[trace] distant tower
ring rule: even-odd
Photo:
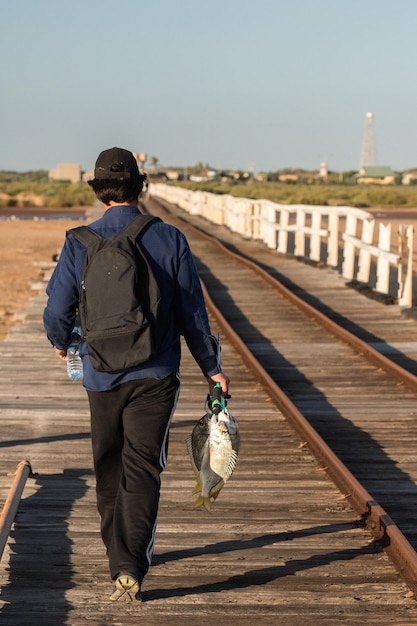
[[[319,176],[319,178],[324,179],[322,180],[327,181],[328,175],[328,168],[327,163],[326,161],[322,161],[320,165]]]
[[[374,116],[373,113],[367,112],[365,118],[365,127],[363,141],[361,158],[360,165],[361,168],[365,166],[370,166],[374,165],[373,142],[373,120]]]

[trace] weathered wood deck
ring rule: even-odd
[[[169,463],[164,474],[154,564],[144,584],[144,602],[140,606],[119,605],[107,601],[111,589],[104,550],[99,536],[90,448],[87,399],[81,385],[67,380],[65,366],[55,358],[44,336],[41,319],[45,299],[42,294],[29,301],[26,320],[15,327],[0,347],[0,506],[4,501],[12,480],[8,475],[24,457],[31,461],[35,477],[28,480],[11,537],[0,564],[0,621],[3,626],[35,625],[176,624],[204,625],[229,623],[299,625],[303,623],[338,624],[417,624],[417,607],[406,595],[408,591],[384,554],[376,552],[366,530],[359,526],[355,515],[298,440],[280,414],[251,377],[224,338],[223,342],[223,365],[233,380],[229,408],[240,424],[242,441],[237,470],[214,504],[212,513],[192,509],[194,479],[183,440],[204,411],[206,384],[185,348],[182,370],[182,392],[171,431]]]

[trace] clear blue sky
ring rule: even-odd
[[[201,161],[215,167],[273,171],[285,167],[317,168],[323,159],[335,171],[359,168],[366,112],[374,113],[374,142],[377,165],[389,165],[398,171],[417,166],[417,0],[214,0],[111,0],[3,0],[1,4],[0,73],[0,170],[50,169],[58,163],[75,162],[90,170],[100,150],[116,145],[157,157],[162,166],[191,165]]]

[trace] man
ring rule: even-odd
[[[101,535],[107,550],[111,578],[116,584],[110,600],[140,601],[141,583],[150,566],[153,548],[160,492],[160,475],[166,465],[168,446],[168,431],[179,393],[180,339],[183,335],[192,354],[211,387],[219,382],[225,395],[228,391],[228,377],[221,371],[218,363],[216,342],[211,333],[197,271],[186,239],[178,229],[159,221],[150,224],[140,236],[140,245],[150,264],[160,289],[164,334],[156,354],[140,365],[115,372],[96,371],[92,366],[85,341],[81,341],[80,352],[83,362],[83,384],[87,391],[90,409],[93,458],[96,475],[97,504],[101,519]],[[115,236],[139,214],[138,198],[147,175],[140,173],[134,155],[125,149],[111,148],[100,153],[95,164],[94,177],[89,183],[104,208],[103,216],[91,224],[91,228],[104,237]],[[44,324],[47,335],[58,357],[66,361],[77,310],[86,248],[70,233],[65,242],[57,265],[47,287],[48,300],[44,313]]]

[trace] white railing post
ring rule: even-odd
[[[246,201],[245,204],[244,228],[244,236],[248,239],[253,239],[253,226],[254,204],[252,201]]]
[[[289,211],[281,208],[279,212],[278,239],[277,251],[281,253],[286,254],[288,249],[288,231],[286,228],[289,223]]]
[[[233,207],[232,200],[233,202],[233,197],[229,195],[225,196],[225,207],[224,205],[225,213],[225,224],[227,227],[232,229],[232,222],[233,224],[232,215]]]
[[[398,305],[405,307],[412,307],[412,267],[413,245],[413,226],[400,225],[398,233],[399,235],[399,250],[400,258],[398,270]]]
[[[254,239],[261,239],[261,223],[262,215],[261,202],[257,201],[253,203],[252,229],[252,235]]]
[[[276,213],[276,209],[272,202],[268,201],[264,201],[262,204],[262,222],[263,240],[268,247],[273,249],[277,249],[277,234]]]
[[[327,258],[327,262],[330,267],[337,267],[339,262],[339,216],[337,212],[333,210],[329,212],[328,219],[328,228],[329,232],[328,241]]]
[[[295,256],[300,257],[305,257],[305,233],[304,231],[306,219],[306,214],[304,210],[298,208],[296,215],[296,222],[295,243],[295,247],[294,252]]]
[[[367,283],[369,280],[371,264],[371,254],[370,250],[365,248],[361,248],[359,252],[359,264],[357,278],[359,282]],[[362,242],[369,244],[373,244],[373,237],[375,220],[371,219],[366,219],[362,221],[362,234],[361,238]]]
[[[351,280],[354,276],[355,252],[355,247],[353,243],[348,239],[346,239],[344,245],[342,272],[343,277]],[[346,223],[345,234],[354,237],[356,236],[356,230],[357,220],[356,215],[348,214],[346,219]]]
[[[382,255],[378,257],[377,264],[377,270],[376,291],[383,293],[389,293],[389,283],[390,263],[388,259]],[[379,236],[378,249],[390,252],[391,238],[391,223],[385,225],[381,223],[379,225]]]
[[[310,252],[309,256],[311,260],[318,262],[320,261],[321,243],[321,239],[319,231],[321,226],[322,214],[318,211],[312,210],[312,220],[311,224],[312,232],[310,238]]]
[[[192,197],[192,199],[190,205],[189,212],[191,215],[196,214],[196,215],[200,214],[201,208],[201,193],[203,192],[195,192]]]

